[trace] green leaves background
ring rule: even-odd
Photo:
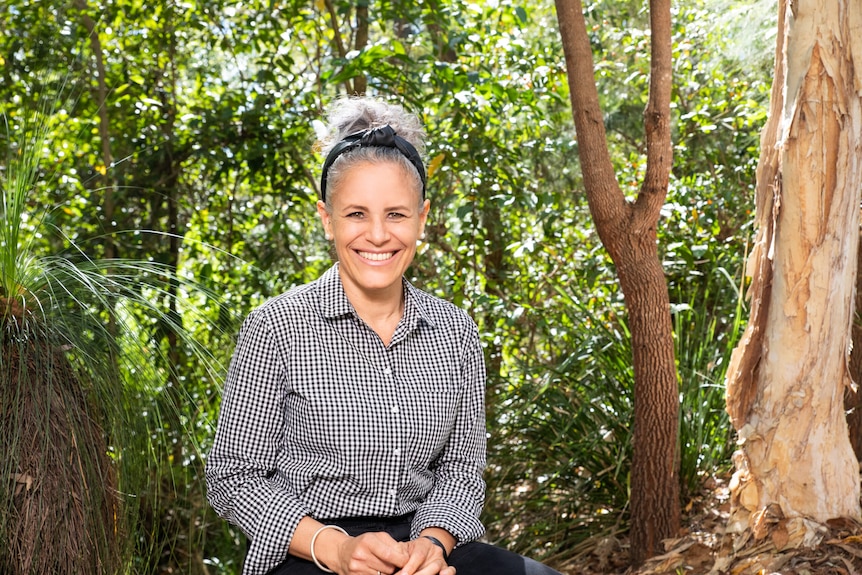
[[[242,316],[265,299],[315,277],[331,263],[314,210],[320,157],[314,150],[316,120],[327,103],[366,81],[368,94],[397,100],[422,115],[428,134],[429,193],[432,203],[427,239],[410,273],[415,283],[466,308],[480,325],[489,369],[489,497],[485,518],[492,539],[563,565],[600,538],[625,531],[632,380],[624,310],[613,269],[594,232],[580,185],[563,59],[552,3],[385,0],[358,4],[333,0],[266,2],[92,1],[72,4],[50,1],[0,0],[0,108],[7,127],[0,131],[4,183],[36,112],[45,122],[21,214],[3,213],[31,232],[26,251],[35,259],[60,255],[85,264],[106,257],[133,263],[123,297],[150,302],[144,308],[113,299],[95,316],[107,326],[119,319],[134,328],[118,341],[125,392],[136,398],[146,454],[136,473],[147,479],[134,495],[129,572],[238,573],[244,547],[242,535],[214,516],[205,503],[201,473],[218,408],[220,378]],[[674,170],[661,235],[677,333],[682,410],[680,455],[685,494],[696,493],[702,478],[727,465],[730,435],[723,409],[723,369],[740,329],[743,258],[746,254],[759,129],[764,120],[771,61],[767,20],[751,34],[752,13],[765,20],[751,3],[701,2],[675,8]],[[648,19],[642,3],[609,1],[586,3],[597,77],[619,181],[634,195],[644,168],[641,123],[648,67]],[[109,277],[118,266],[93,264],[89,273]],[[21,282],[9,277],[4,263],[4,298]],[[743,22],[748,51],[737,49]],[[94,23],[98,42],[88,35],[87,17]],[[99,94],[100,67],[108,90]]]

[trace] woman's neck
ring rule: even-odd
[[[357,314],[365,323],[375,331],[385,345],[389,344],[396,328],[403,315],[404,309],[404,301],[403,286],[399,284],[396,289],[377,292],[368,292],[364,290],[357,289],[353,286],[344,285],[346,295]]]

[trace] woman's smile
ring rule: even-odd
[[[365,259],[378,262],[382,261],[386,261],[390,259],[394,256],[396,252],[385,252],[379,253],[360,251],[356,251],[360,256]]]

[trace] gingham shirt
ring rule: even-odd
[[[253,311],[244,322],[227,376],[215,440],[206,465],[208,500],[220,515],[243,530],[252,541],[244,566],[244,575],[262,575],[288,557],[288,547],[298,522],[306,515],[319,519],[370,516],[394,517],[416,511],[411,530],[414,538],[427,526],[443,527],[461,543],[479,538],[485,530],[478,519],[484,499],[485,437],[484,402],[485,370],[476,326],[467,314],[450,303],[422,292],[404,280],[405,311],[388,346],[359,318],[343,291],[337,264],[317,280],[284,293]]]

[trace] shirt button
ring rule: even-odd
[[[392,406],[391,411],[391,413],[396,414],[399,412],[399,407],[397,406]]]
[[[393,454],[396,456],[400,456],[401,452],[402,451],[398,448],[397,448],[393,450]]]
[[[394,489],[390,489],[389,491],[389,495],[393,497],[397,496],[396,495],[396,491]]]
[[[386,375],[391,375],[392,373],[392,372],[391,368],[387,367],[385,369],[384,367],[383,373]]]

